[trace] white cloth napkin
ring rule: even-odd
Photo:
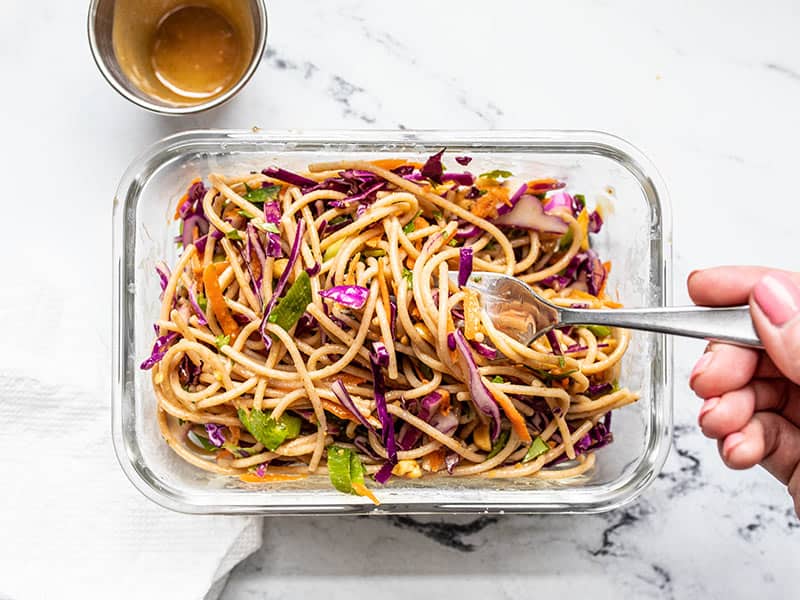
[[[110,437],[110,288],[110,277],[99,282],[78,272],[52,267],[60,261],[50,248],[28,248],[24,261],[11,261],[0,289],[0,330],[6,341],[0,345],[0,599],[22,600],[55,597],[135,599],[149,598],[196,599],[219,597],[230,569],[262,543],[260,518],[187,516],[169,511],[150,502],[129,483],[116,461]]]

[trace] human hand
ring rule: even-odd
[[[693,272],[688,279],[688,292],[697,305],[714,306],[742,305],[749,302],[754,325],[764,346],[764,351],[711,342],[690,375],[690,386],[704,402],[699,414],[699,424],[705,436],[718,440],[718,449],[724,463],[732,469],[746,469],[759,464],[785,485],[793,499],[796,513],[800,516],[800,380],[800,274],[757,267],[720,267]]]

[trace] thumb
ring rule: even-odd
[[[778,271],[771,271],[762,277],[753,288],[750,300],[751,313],[755,327],[767,353],[777,367],[784,375],[795,383],[800,384],[800,279],[792,274]]]

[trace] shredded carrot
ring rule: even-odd
[[[603,303],[607,308],[622,308],[624,305],[621,303],[609,300],[604,300]]]
[[[526,442],[531,442],[531,436],[526,427],[524,418],[507,396],[503,393],[493,393],[492,395],[503,410],[510,422],[512,427],[519,438]]]
[[[266,473],[262,476],[250,472],[240,475],[240,480],[244,482],[255,483],[274,483],[279,482],[294,481],[302,479],[307,476],[300,474]]]
[[[457,232],[457,229],[453,229],[451,233],[444,239],[442,243],[443,245],[447,245],[455,236]]]
[[[370,499],[377,507],[380,503],[376,496],[362,483],[358,482],[351,482],[351,486],[353,491],[358,495]]]
[[[323,409],[333,414],[338,418],[352,421],[356,423],[360,423],[356,416],[354,415],[348,410],[342,406],[328,399],[322,398],[321,402]]]
[[[378,260],[378,283],[383,305],[387,319],[391,319],[391,312],[389,292],[385,277],[384,266],[384,260]]]
[[[416,260],[410,255],[409,254],[406,258],[406,267],[411,270],[413,270]]]
[[[555,189],[561,183],[557,180],[552,178],[546,178],[533,180],[527,182],[528,190],[531,192],[541,194],[552,189]]]
[[[477,199],[469,211],[475,215],[482,218],[491,218],[497,216],[497,205],[501,203],[509,204],[509,194],[507,188],[491,186],[484,190],[486,193]]]
[[[403,166],[411,166],[415,168],[422,168],[422,163],[410,161],[403,159],[379,159],[377,160],[370,161],[373,165],[390,171]]]
[[[355,386],[363,383],[367,380],[363,377],[343,372],[341,372],[330,378],[333,382],[337,379],[341,379],[342,383],[346,385],[351,385]]]
[[[439,471],[444,467],[445,453],[444,449],[440,448],[429,453],[422,460],[422,467],[429,472],[434,473]]]
[[[237,446],[240,439],[240,434],[241,432],[239,427],[235,426],[229,426],[228,428],[230,432],[231,436],[229,441],[233,446]]]
[[[464,295],[463,304],[465,325],[464,334],[467,339],[473,340],[480,331],[480,302],[476,291],[468,287],[463,288]]]
[[[219,273],[228,267],[228,261],[218,263],[212,263],[206,266],[203,273],[203,280],[207,298],[215,315],[225,334],[233,336],[238,332],[238,326],[233,318],[229,309],[226,304],[219,284],[218,277]]]
[[[579,290],[574,289],[570,291],[568,297],[571,299],[578,299],[592,301],[598,301],[598,298],[586,292]]]
[[[233,454],[229,451],[226,449],[225,449],[218,451],[216,454],[216,459],[218,463],[220,459],[227,460],[233,460],[234,458]]]
[[[185,193],[180,199],[177,204],[173,218],[176,222],[180,217],[180,209],[183,204],[188,200],[188,193]]]
[[[449,391],[441,389],[438,391],[441,396],[441,399],[439,407],[439,411],[444,415],[449,414],[451,407],[451,399]]]
[[[425,228],[429,226],[429,224],[427,220],[421,216],[417,216],[414,220],[413,222],[415,230],[420,230]]]
[[[361,256],[361,252],[357,252],[352,258],[347,268],[347,273],[345,279],[345,285],[355,285],[355,276],[356,266],[360,260]]]
[[[606,276],[598,292],[598,297],[603,297],[604,293],[608,279],[608,277],[611,273],[612,263],[611,261],[607,261],[602,264],[606,272]]]
[[[588,211],[584,208],[582,209],[577,218],[577,221],[580,227],[582,236],[581,243],[581,249],[585,251],[589,249],[588,227],[589,219]]]
[[[191,187],[202,180],[198,177],[193,179],[187,189],[187,192],[182,196],[177,204],[173,219],[174,220],[178,220],[180,216],[180,208],[188,199],[188,192]]]

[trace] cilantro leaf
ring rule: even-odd
[[[240,421],[256,440],[272,451],[279,447],[285,440],[296,438],[300,434],[301,418],[284,413],[278,420],[273,419],[270,413],[253,409],[249,411],[240,407],[238,414]]]
[[[247,191],[243,197],[250,202],[256,204],[263,203],[269,200],[276,200],[282,186],[276,185],[268,185],[265,187],[257,188],[253,189],[247,188]]]
[[[550,449],[546,442],[538,435],[532,442],[527,452],[522,461],[522,463],[526,463],[549,451]]]
[[[229,345],[230,341],[230,335],[220,335],[215,338],[215,344],[219,350],[224,346]]]
[[[482,174],[478,177],[497,180],[499,178],[508,178],[514,175],[509,171],[500,169],[496,169]]]
[[[413,272],[408,269],[404,267],[403,266],[402,277],[406,280],[408,287],[408,289],[412,289],[413,283]]]
[[[306,271],[302,271],[295,281],[270,314],[268,320],[271,323],[275,323],[287,331],[298,321],[312,300],[311,292],[310,277]]]

